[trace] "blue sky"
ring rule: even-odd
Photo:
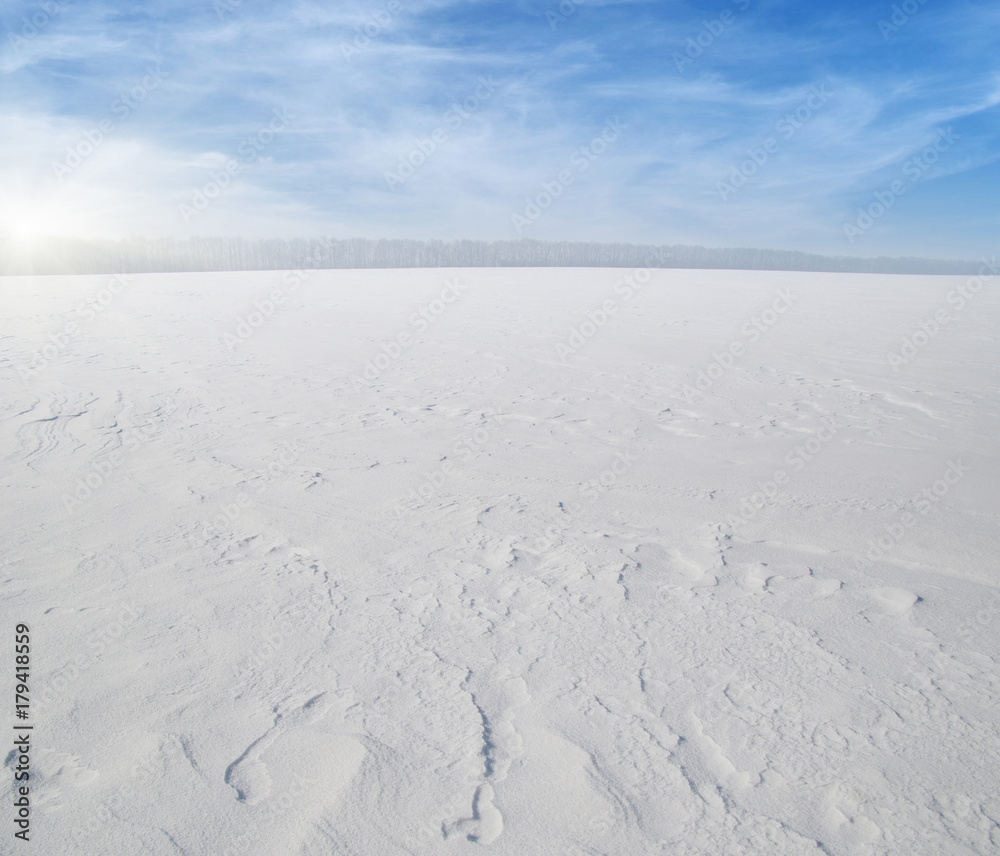
[[[264,0],[120,3],[45,1],[3,4],[0,54],[0,229],[22,238],[44,234],[96,237],[197,235],[571,239],[766,247],[855,255],[916,255],[967,259],[1000,252],[1000,6],[993,2],[778,2],[774,0],[719,0],[715,2],[412,0],[271,3]]]

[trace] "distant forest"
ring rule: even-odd
[[[693,268],[913,274],[973,274],[981,262],[909,258],[826,256],[790,251],[742,248],[720,249],[679,245],[656,246],[626,243],[601,243],[529,240],[477,240],[429,241],[394,239],[262,239],[220,238],[93,240],[51,239],[24,244],[11,237],[0,243],[0,274],[97,274],[163,272],[316,269],[476,267],[544,267]]]

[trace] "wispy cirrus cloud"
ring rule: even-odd
[[[580,2],[553,27],[551,14],[560,4],[534,0],[513,5],[477,0],[377,0],[346,4],[237,2],[61,5],[34,34],[21,32],[40,6],[11,2],[1,16],[13,39],[0,46],[1,110],[8,118],[2,131],[0,219],[23,232],[57,229],[65,234],[202,234],[457,237],[514,237],[510,217],[612,118],[627,129],[532,227],[532,237],[735,244],[846,252],[841,226],[845,218],[948,124],[961,140],[926,171],[918,188],[852,252],[965,256],[993,247],[1000,215],[991,214],[985,195],[998,176],[1000,66],[992,48],[1000,17],[990,5],[927,4],[887,37],[878,22],[892,15],[892,4],[844,2],[833,8],[763,0],[721,0],[717,3]],[[178,212],[219,166],[235,158],[241,169],[205,211],[186,221]],[[60,181],[52,165],[103,119],[115,126],[80,168]],[[739,192],[723,199],[716,186],[772,135],[779,146]],[[402,186],[388,187],[385,176],[425,138],[442,127],[446,137]],[[831,95],[789,138],[775,127],[819,85]],[[290,116],[287,126],[248,162],[239,151],[278,108]],[[452,128],[447,117],[485,74],[497,83],[494,92]],[[114,110],[152,69],[161,69],[165,81],[124,115]],[[687,55],[688,38],[707,45]]]

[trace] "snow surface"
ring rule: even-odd
[[[634,292],[617,269],[455,270],[136,275],[122,286],[105,277],[6,278],[2,283],[3,627],[25,621],[32,631],[33,852],[40,854],[476,854],[863,854],[986,854],[1000,850],[998,418],[1000,414],[1000,304],[991,286],[970,294],[965,278],[660,270]],[[258,327],[237,328],[272,291],[283,300]],[[935,335],[914,336],[941,309],[951,317]],[[904,365],[889,366],[904,337],[917,344]],[[711,364],[734,343],[745,347],[725,370]]]

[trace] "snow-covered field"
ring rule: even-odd
[[[987,854],[1000,850],[1000,467],[1000,304],[994,287],[958,278],[681,270],[463,269],[18,278],[4,278],[0,362],[4,510],[2,598],[7,651],[19,621],[31,627],[32,845],[35,854],[251,854],[587,854]],[[3,852],[16,846],[7,799]],[[12,675],[7,722],[15,724]]]

